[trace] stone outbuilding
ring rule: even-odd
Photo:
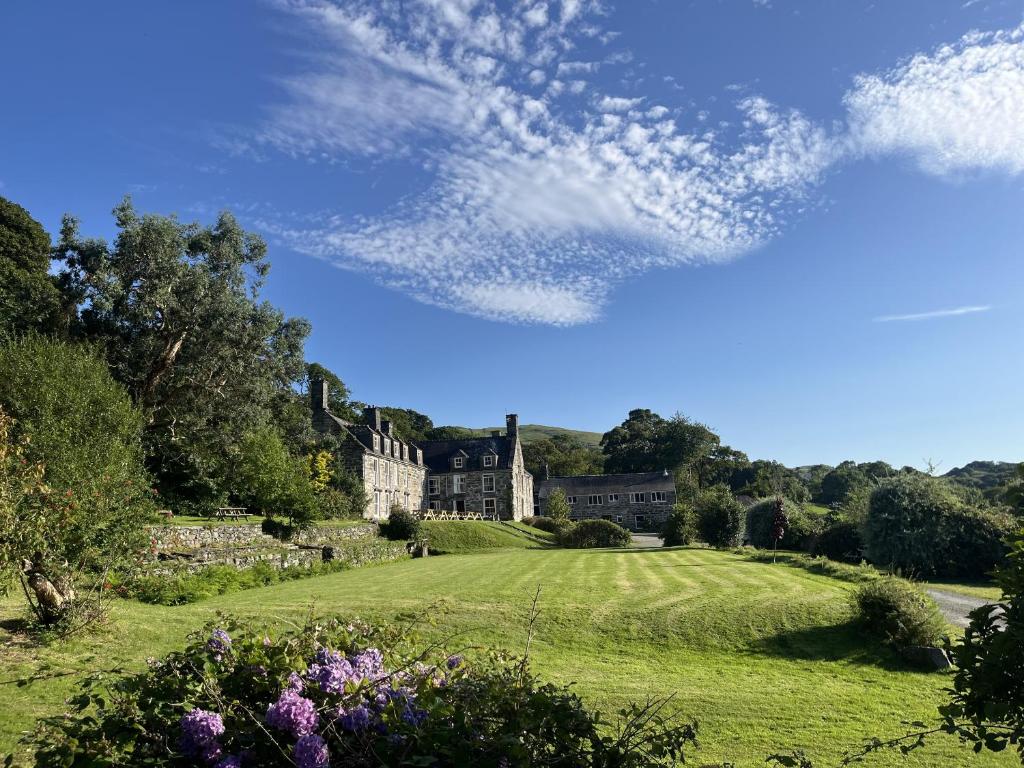
[[[672,475],[667,470],[658,472],[560,477],[547,477],[539,483],[536,515],[546,514],[547,501],[552,491],[559,488],[565,492],[570,507],[572,520],[599,519],[611,520],[633,531],[659,530],[676,502],[676,491]]]

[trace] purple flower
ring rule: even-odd
[[[216,660],[220,661],[231,649],[232,642],[227,632],[222,629],[215,629],[207,643],[207,649],[212,652]]]
[[[302,692],[304,688],[304,682],[301,676],[297,672],[293,672],[288,675],[286,689],[297,692]]]
[[[233,755],[229,755],[216,764],[215,768],[242,768],[241,758]]]
[[[349,731],[360,731],[364,729],[370,724],[371,714],[367,707],[363,705],[359,705],[341,714],[338,720],[342,728]]]
[[[385,675],[383,654],[378,649],[370,648],[358,654],[351,659],[351,665],[354,671],[359,677],[375,680]]]
[[[266,719],[267,723],[273,727],[286,731],[297,737],[305,736],[315,731],[320,719],[312,701],[301,696],[293,690],[284,690],[277,701],[268,708]]]
[[[339,653],[322,647],[316,654],[315,661],[310,667],[307,674],[309,678],[319,684],[322,691],[334,693],[343,693],[347,682],[353,679],[357,680],[361,677],[356,674],[350,662]]]
[[[181,744],[183,751],[190,755],[200,755],[208,762],[213,762],[219,755],[220,747],[216,740],[226,730],[219,714],[196,708],[185,714],[180,721],[182,732]]]
[[[309,734],[299,739],[294,748],[294,756],[297,768],[327,768],[330,762],[328,748],[323,738],[316,734]]]
[[[458,655],[452,655],[446,660],[446,665],[449,670],[454,670],[461,666],[464,660],[462,656]]]

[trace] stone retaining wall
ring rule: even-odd
[[[221,525],[211,524],[186,526],[164,525],[150,526],[146,529],[150,537],[152,548],[159,552],[202,549],[208,547],[246,547],[259,546],[280,547],[283,543],[271,536],[264,534],[259,525]],[[377,528],[372,522],[349,527],[314,526],[295,534],[290,544],[304,546],[323,546],[335,542],[367,539],[376,536]]]

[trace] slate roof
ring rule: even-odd
[[[421,441],[416,443],[423,452],[423,463],[433,473],[447,473],[452,472],[448,459],[462,450],[467,456],[465,471],[483,470],[481,458],[484,454],[492,452],[497,455],[496,469],[510,469],[513,460],[515,440],[504,436],[494,437],[486,437],[446,440]]]
[[[675,491],[673,476],[662,471],[652,472],[620,474],[553,477],[541,481],[538,487],[538,496],[543,499],[554,489],[561,488],[570,496],[610,493],[623,493],[645,491]]]

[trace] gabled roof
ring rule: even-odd
[[[561,488],[569,495],[577,495],[658,491],[675,491],[673,475],[662,471],[652,472],[603,475],[590,475],[559,477],[552,477],[541,481],[538,487],[538,496],[545,499],[554,488]]]
[[[496,454],[498,458],[495,468],[510,468],[513,459],[515,440],[505,436],[493,437],[487,437],[447,440],[422,441],[417,443],[424,453],[424,463],[432,473],[448,473],[452,471],[449,462],[452,456],[462,453],[469,459],[466,470],[482,469],[481,457],[486,454]]]

